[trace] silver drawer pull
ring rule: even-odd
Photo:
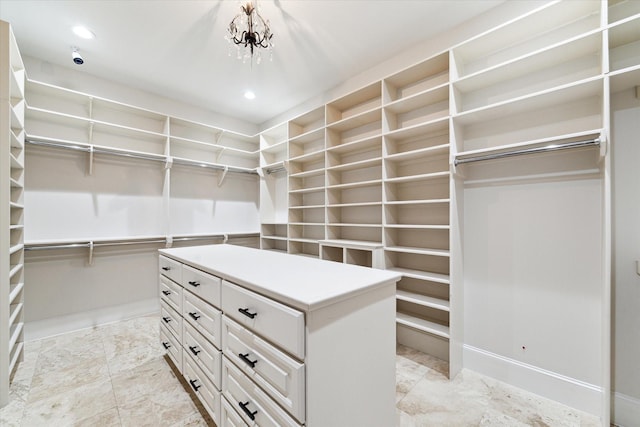
[[[255,420],[255,415],[256,415],[258,411],[251,412],[247,407],[249,405],[249,401],[245,402],[247,403],[238,402],[238,404],[243,411],[251,420]]]
[[[240,308],[237,310],[246,316],[252,319],[256,317],[257,315],[257,313],[251,313],[249,310],[249,308]]]
[[[251,361],[248,356],[249,356],[249,353],[243,354],[239,353],[238,356],[247,364],[253,368],[254,368],[258,360],[254,361]]]

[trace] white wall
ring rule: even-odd
[[[464,192],[464,366],[512,384],[594,414],[602,414],[602,372],[594,367],[603,366],[602,336],[607,332],[602,330],[602,270],[603,194],[602,181],[596,172],[569,179],[562,177],[469,185]],[[487,169],[495,170],[496,166],[485,165]]]
[[[631,89],[612,96],[613,184],[614,235],[613,254],[613,350],[612,354],[613,366],[612,388],[613,392],[613,419],[616,423],[627,427],[640,426],[640,369],[638,365],[640,358],[640,276],[636,271],[636,263],[640,257],[640,100],[635,95],[635,91]]]

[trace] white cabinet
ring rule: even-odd
[[[183,293],[183,333],[178,336],[170,321],[161,320],[161,340],[173,362],[182,367],[181,371],[215,421],[220,425],[313,426],[395,425],[395,340],[394,336],[395,284],[400,275],[394,273],[279,253],[226,245],[160,250],[162,263],[170,260],[181,265]],[[184,272],[193,270],[215,282],[221,281],[220,294],[196,296],[190,292]],[[194,321],[201,322],[201,312],[193,320],[189,301],[201,307],[201,311],[221,312],[221,326],[212,323],[195,328]],[[182,347],[182,362],[176,362],[173,339],[178,339]],[[168,296],[161,292],[163,311]],[[376,334],[362,334],[364,329],[375,330]],[[161,290],[168,278],[160,276]],[[309,270],[314,272],[313,277],[306,277]],[[221,341],[212,338],[221,334]]]
[[[24,125],[24,111],[25,105],[24,92],[25,70],[10,25],[0,20],[0,132],[1,136],[0,153],[0,331],[0,408],[8,403],[10,378],[18,363],[23,360],[24,322],[24,142],[25,138]]]

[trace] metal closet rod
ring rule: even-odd
[[[283,166],[278,167],[269,169],[266,169],[266,174],[272,174],[288,170]]]
[[[34,244],[25,244],[25,250],[29,251],[45,250],[60,249],[87,248],[92,248],[108,246],[119,246],[143,244],[165,244],[169,242],[175,242],[218,239],[223,239],[226,241],[231,238],[254,237],[260,235],[257,233],[241,233],[239,234],[220,234],[210,235],[190,236],[160,239],[156,238],[142,239],[144,238],[134,238],[130,240],[123,239],[116,241],[85,241],[46,245]]]
[[[155,161],[164,163],[168,160],[167,156],[161,155],[155,155],[139,153],[129,153],[118,150],[112,150],[100,147],[87,147],[65,142],[55,142],[55,140],[48,141],[30,138],[26,138],[25,142],[32,145],[44,146],[58,148],[68,149],[77,151],[98,153]],[[238,168],[232,166],[228,166],[199,162],[194,160],[173,158],[172,163],[190,166],[196,166],[218,170],[226,170],[230,172],[252,174],[254,175],[258,173],[253,170]]]
[[[563,144],[552,144],[545,146],[511,151],[492,154],[473,156],[474,157],[454,158],[454,164],[455,166],[466,163],[510,157],[535,153],[549,152],[591,146],[599,146],[601,142],[600,138],[571,142]]]

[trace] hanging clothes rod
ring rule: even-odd
[[[454,160],[454,166],[461,164],[480,161],[497,159],[528,154],[548,152],[592,146],[599,146],[601,142],[600,138],[571,142],[563,144],[552,144],[545,146],[511,151],[470,157],[456,158]]]
[[[34,139],[29,137],[25,142],[32,145],[45,146],[49,147],[75,150],[89,153],[89,152],[119,156],[132,158],[136,158],[166,163],[166,157],[161,155],[155,155],[122,151],[118,150],[111,150],[100,147],[89,147],[78,145],[74,145],[71,143],[64,143]]]
[[[102,241],[98,240],[62,243],[42,244],[25,244],[25,251],[47,250],[62,249],[85,248],[90,248],[110,246],[120,246],[146,244],[165,244],[169,241],[173,242],[184,241],[223,239],[246,237],[254,237],[259,236],[259,233],[225,233],[223,234],[202,235],[196,236],[188,236],[171,238],[163,238],[153,237],[146,239],[142,238],[122,239],[110,241],[106,240]]]
[[[217,170],[227,170],[230,172],[242,173],[254,175],[258,173],[254,170],[216,164],[200,162],[193,160],[178,158],[174,158],[173,161],[174,164],[179,164],[189,166],[195,166]]]
[[[58,141],[51,139],[46,140],[30,137],[25,140],[27,144],[66,149],[90,153],[96,153],[112,155],[131,158],[135,158],[166,163],[169,157],[163,155],[158,155],[139,153],[101,147],[79,145],[68,142]],[[193,160],[177,158],[172,158],[172,163],[190,166],[195,166],[217,170],[221,170],[230,172],[250,174],[254,175],[258,173],[255,170],[223,165],[201,162]]]

